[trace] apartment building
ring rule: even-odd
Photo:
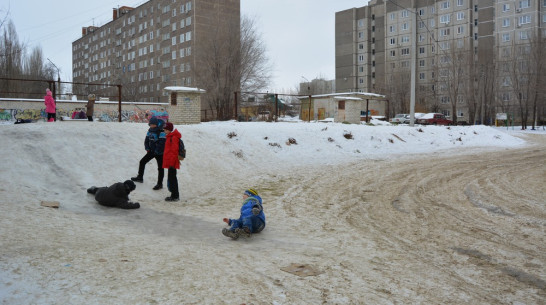
[[[400,0],[394,1],[370,0],[367,6],[336,12],[336,92],[374,92],[387,95],[392,105],[392,112],[409,113],[411,91],[415,90],[416,112],[440,112],[452,117],[456,116],[458,121],[481,122],[496,112],[514,112],[518,101],[514,93],[513,81],[516,77],[509,64],[515,62],[515,54],[530,54],[531,41],[537,41],[536,37],[545,37],[546,11],[546,0]],[[483,88],[491,88],[489,95],[484,92]]]
[[[75,85],[74,93],[85,95],[91,92],[103,97],[118,97],[118,88],[109,85],[123,84],[123,100],[142,102],[168,102],[169,98],[162,88],[169,86],[201,87],[195,76],[195,68],[201,60],[207,46],[218,34],[218,30],[229,28],[231,35],[240,36],[240,0],[150,0],[137,7],[122,6],[113,9],[111,21],[99,27],[91,26],[82,29],[82,37],[72,43],[73,81],[77,83],[94,83],[103,85]]]

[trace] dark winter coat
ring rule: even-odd
[[[184,145],[181,139],[181,133],[176,129],[169,133],[166,137],[165,148],[163,158],[163,168],[168,168],[173,167],[179,170],[180,164],[178,156],[185,157],[184,149]]]
[[[87,108],[86,115],[90,117],[93,116],[94,112],[95,99],[90,99],[87,104],[86,107]]]
[[[164,150],[165,142],[165,134],[162,128],[158,126],[158,127],[149,128],[144,142],[145,150],[149,152],[153,152],[156,155],[162,155]]]
[[[111,207],[116,207],[124,209],[136,209],[140,207],[140,204],[137,202],[134,203],[130,201],[128,196],[131,191],[124,183],[119,182],[107,187],[102,187],[97,190],[95,194],[95,198],[100,205]]]

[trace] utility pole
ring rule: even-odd
[[[411,54],[411,83],[410,88],[411,86],[410,95],[410,126],[413,127],[415,122],[415,112],[416,76],[416,71],[417,49],[416,45],[417,35],[417,13],[415,10],[412,14],[412,25],[411,23],[412,30],[411,45],[412,43]],[[415,9],[415,4],[412,0],[412,8]]]
[[[57,101],[59,99],[60,95],[61,88],[60,85],[60,69],[48,58],[46,59],[57,69],[58,75],[57,84],[58,82],[57,88],[58,86],[58,90],[55,90],[55,100]]]

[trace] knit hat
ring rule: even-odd
[[[172,123],[171,122],[167,122],[164,128],[164,130],[166,130],[173,131],[174,127]]]
[[[148,125],[154,124],[152,125],[158,125],[159,121],[160,120],[156,117],[154,116],[150,118],[149,123]]]
[[[246,190],[245,190],[244,194],[248,195],[249,196],[257,196],[258,194],[258,193],[255,189],[251,188]]]
[[[136,187],[135,183],[131,180],[126,180],[124,183],[125,187],[130,191],[132,191],[136,189]]]
[[[95,94],[89,94],[88,96],[88,100],[95,100],[96,99]]]

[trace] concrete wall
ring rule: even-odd
[[[18,119],[29,119],[35,121],[44,121],[47,117],[43,100],[41,99],[6,99],[4,98],[0,100],[0,121],[14,121]],[[151,116],[157,116],[165,120],[169,118],[168,109],[169,105],[164,103],[161,104],[157,103],[153,104],[125,103],[123,101],[121,112],[122,121],[135,122],[147,122]],[[118,121],[119,111],[117,102],[102,102],[98,101],[95,103],[93,119],[101,121]],[[83,110],[85,113],[87,101],[63,101],[61,100],[57,102],[57,119],[60,120],[62,116],[71,117],[74,112],[78,113]]]

